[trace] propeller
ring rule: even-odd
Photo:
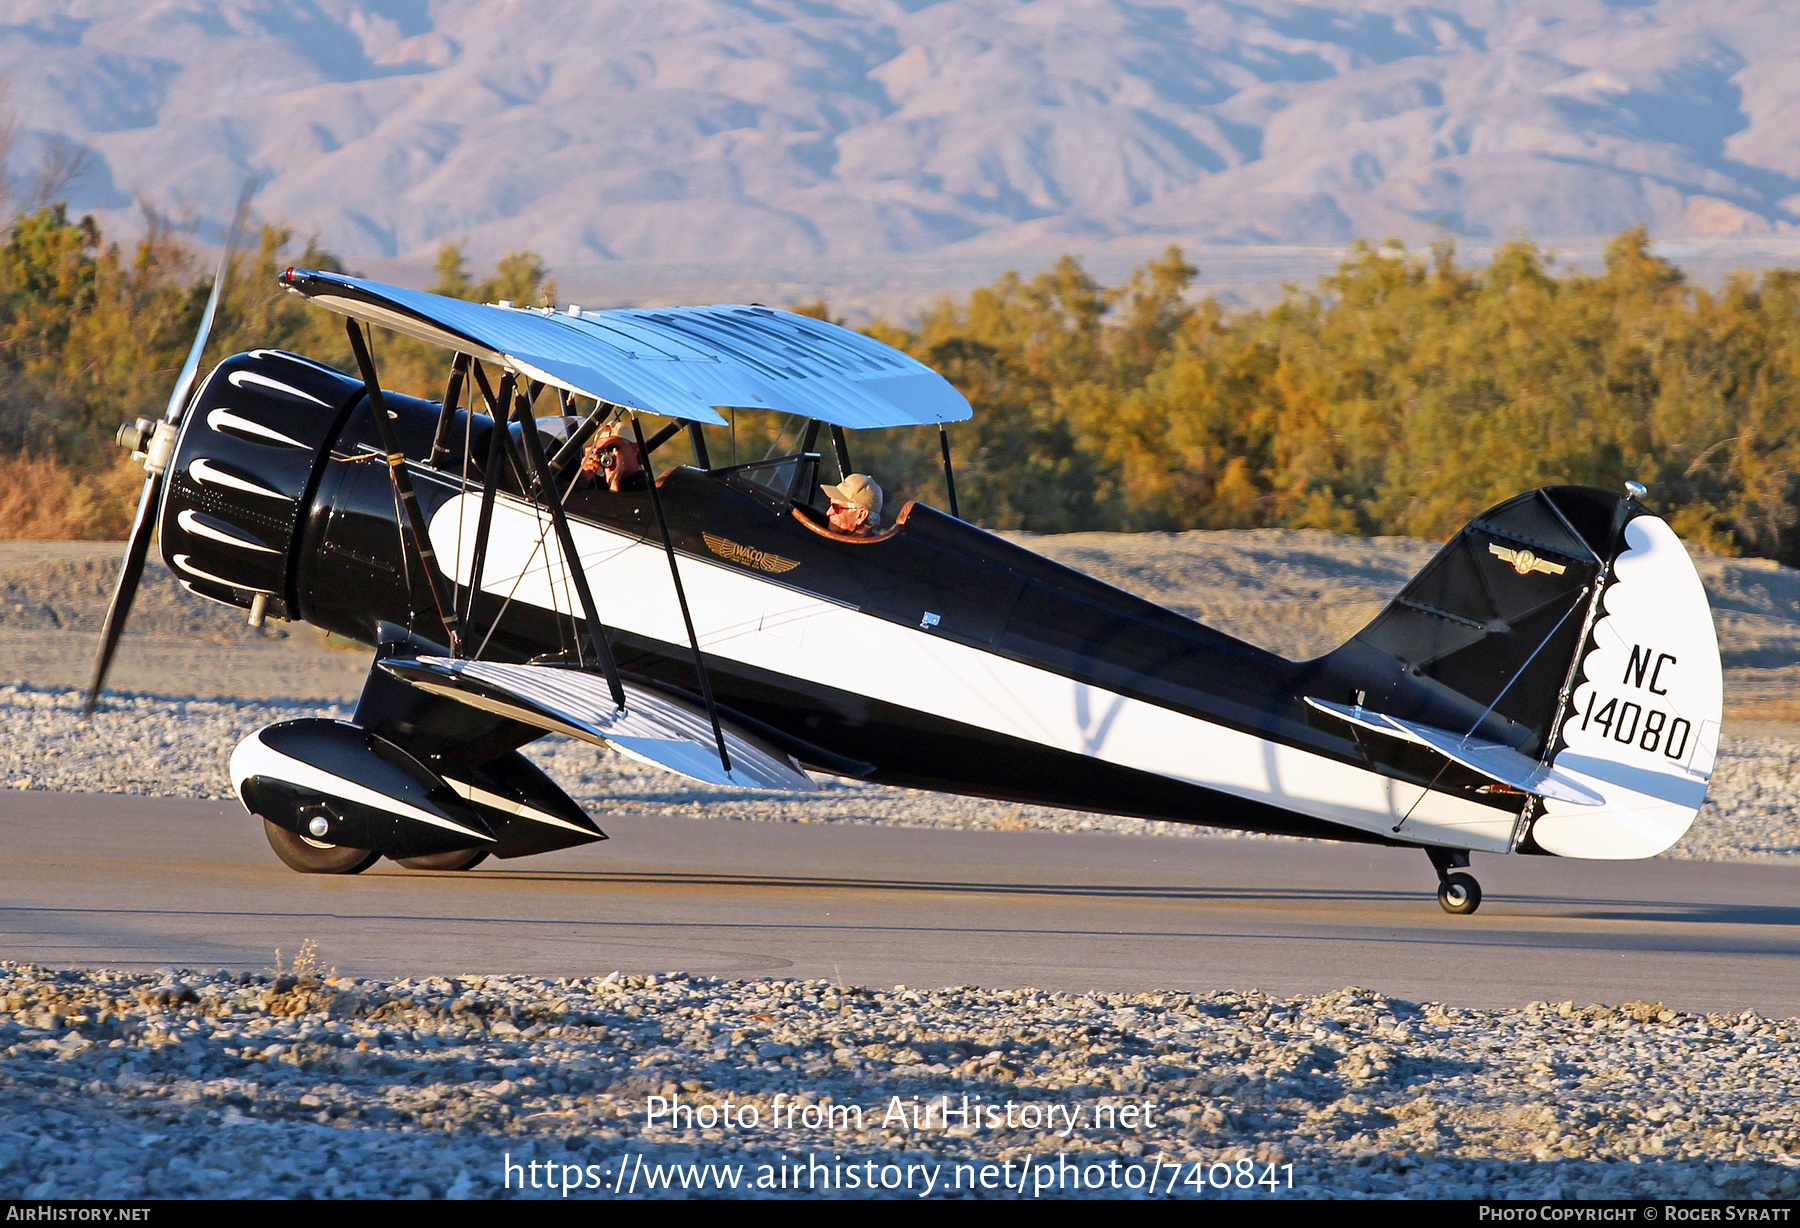
[[[136,509],[125,556],[107,612],[91,683],[83,707],[83,715],[91,715],[95,710],[143,572],[165,481],[166,470],[173,455],[179,429],[197,374],[198,367],[216,315],[227,273],[248,214],[256,180],[245,180],[229,235],[218,265],[198,332],[177,378],[161,422],[141,418],[120,427],[114,442],[142,456],[147,475]]]

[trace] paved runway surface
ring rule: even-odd
[[[359,975],[519,972],[553,976],[679,970],[719,976],[796,975],[878,985],[972,984],[1106,990],[1257,988],[1288,995],[1359,985],[1404,998],[1470,1005],[1651,1000],[1682,1008],[1800,1016],[1800,865],[1668,861],[1600,863],[1486,856],[1474,864],[1488,899],[1475,917],[1448,917],[1438,909],[1421,852],[1275,841],[980,832],[655,818],[609,818],[610,842],[453,875],[410,873],[384,862],[357,878],[297,875],[276,862],[255,822],[233,804],[136,797],[0,791],[0,958],[65,966],[263,969],[310,937],[327,965]]]

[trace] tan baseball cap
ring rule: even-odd
[[[822,484],[821,488],[827,496],[840,503],[869,511],[871,522],[879,519],[883,503],[883,496],[880,487],[865,474],[851,473],[838,485]]]

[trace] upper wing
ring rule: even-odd
[[[280,279],[286,288],[334,311],[502,365],[531,379],[614,404],[689,421],[725,424],[714,406],[775,410],[854,429],[951,422],[970,418],[970,405],[944,377],[892,346],[821,320],[752,304],[598,311],[513,308],[479,304],[327,272],[290,269]]]

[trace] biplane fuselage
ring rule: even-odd
[[[724,709],[835,755],[805,764],[882,783],[1108,813],[1281,833],[1386,839],[1412,802],[1394,778],[1370,770],[1346,729],[1333,730],[1296,697],[1307,669],[1128,594],[916,501],[898,510],[888,532],[861,538],[831,533],[819,511],[753,479],[761,465],[706,472],[686,466],[668,470],[660,487],[714,690]],[[373,430],[354,413],[334,451],[357,459],[329,459],[299,550],[295,579],[300,618],[372,644],[379,624],[411,621],[394,503]],[[694,697],[694,675],[647,492],[617,493],[589,485],[565,504],[621,669],[634,680]],[[568,649],[572,595],[558,591],[542,514],[515,490],[499,496],[484,586],[471,625],[498,624],[487,654],[520,662]],[[1444,795],[1411,819],[1416,839],[1439,835],[1460,846],[1504,851],[1524,796],[1475,793]],[[440,558],[464,595],[479,491],[451,469],[413,471]],[[437,406],[401,411],[421,451],[429,442]]]

